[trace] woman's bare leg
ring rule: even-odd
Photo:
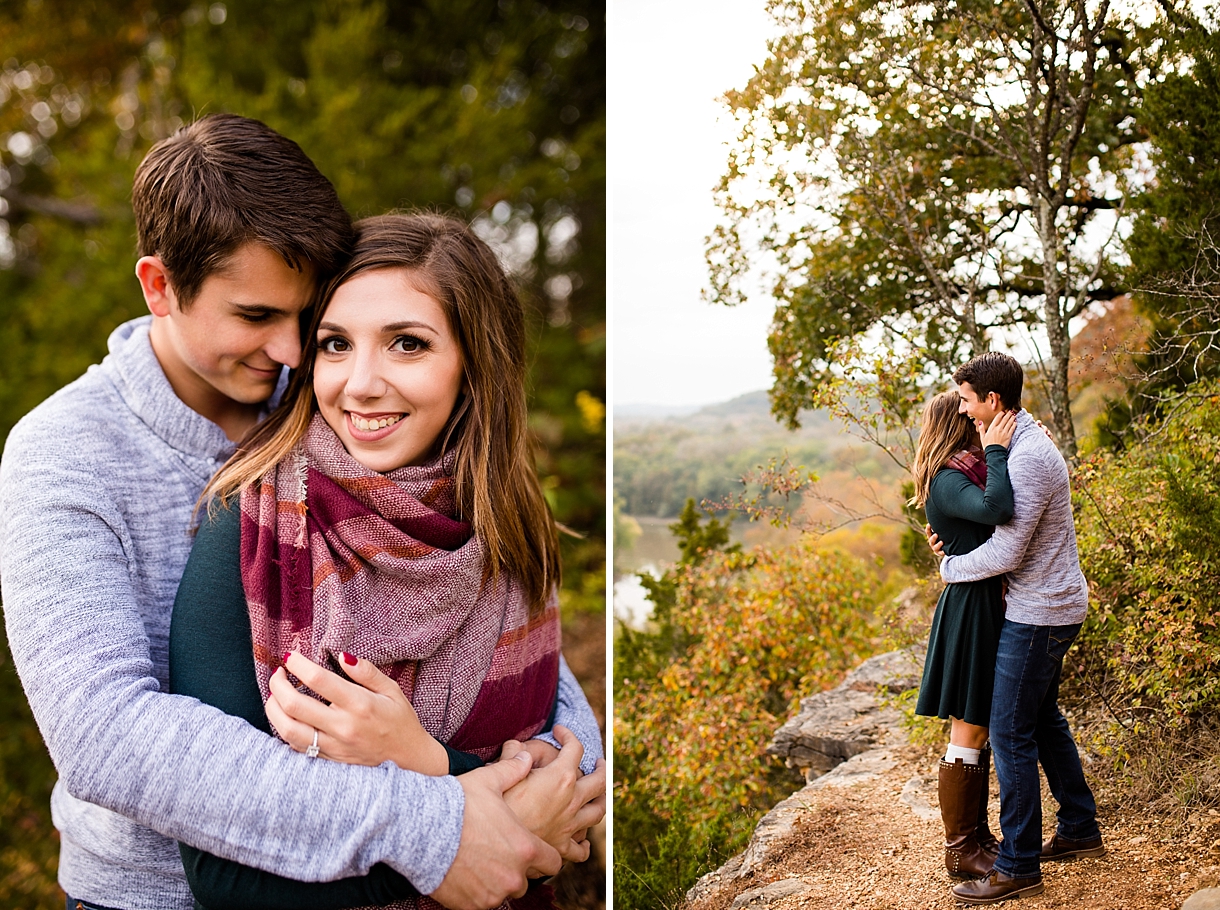
[[[988,727],[970,724],[956,718],[951,718],[950,744],[973,749],[982,749],[988,739]]]

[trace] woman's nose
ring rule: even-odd
[[[386,385],[380,371],[380,361],[375,354],[357,354],[352,361],[352,369],[345,387],[345,392],[349,397],[362,400],[378,398],[385,394]]]

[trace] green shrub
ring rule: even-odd
[[[812,540],[748,554],[721,550],[728,537],[693,521],[693,503],[675,528],[686,560],[651,586],[655,626],[648,632],[622,630],[615,648],[615,904],[634,910],[673,907],[699,875],[714,868],[743,846],[759,817],[799,785],[799,778],[763,750],[773,733],[803,696],[835,684],[846,670],[874,652],[876,631],[874,616],[880,580],[865,562],[840,553],[815,551]]]
[[[1152,430],[1142,443],[1121,454],[1097,453],[1080,465],[1074,477],[1077,526],[1082,566],[1091,588],[1091,609],[1069,670],[1086,681],[1125,725],[1136,730],[1152,722],[1174,726],[1220,708],[1220,692],[1215,669],[1220,662],[1220,638],[1216,610],[1220,588],[1220,396],[1214,386],[1196,387],[1174,415]]]

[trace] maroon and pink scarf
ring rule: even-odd
[[[986,489],[987,464],[982,451],[976,448],[971,448],[958,451],[948,458],[946,465],[963,473],[977,486],[982,489]]]
[[[241,572],[251,620],[256,673],[264,701],[269,695],[268,681],[287,651],[296,650],[320,665],[335,669],[342,651],[368,659],[398,683],[415,708],[424,729],[443,742],[486,759],[495,756],[504,740],[526,740],[542,729],[551,712],[557,688],[560,645],[559,614],[554,604],[533,618],[517,584],[505,576],[483,585],[484,553],[469,524],[457,519],[451,457],[379,475],[354,461],[321,417],[316,414],[304,439],[272,472],[241,495]]]

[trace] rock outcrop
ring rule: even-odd
[[[918,771],[899,787],[895,784],[910,773],[900,746],[905,742],[898,709],[886,697],[919,685],[922,657],[918,652],[900,651],[880,655],[861,664],[835,689],[803,699],[797,713],[778,729],[767,750],[806,774],[807,784],[774,807],[759,823],[746,849],[721,867],[701,878],[687,894],[687,904],[703,901],[727,889],[737,890],[729,910],[765,910],[823,900],[826,895],[816,876],[784,872],[779,880],[765,881],[781,865],[785,854],[778,848],[817,805],[848,803],[881,784],[924,823],[940,817],[935,805],[936,779]],[[1206,887],[1187,897],[1184,904],[1154,904],[1162,907],[1180,906],[1182,910],[1220,910],[1220,888]],[[829,788],[861,788],[841,795],[818,792]],[[743,880],[757,872],[762,874],[759,884]],[[1128,841],[1132,846],[1146,842],[1142,834]],[[1137,905],[1147,908],[1146,896]]]
[[[846,760],[879,746],[898,728],[900,716],[897,708],[885,702],[881,695],[894,695],[919,685],[922,669],[922,656],[917,652],[902,650],[880,655],[865,661],[850,673],[837,688],[802,699],[798,712],[777,730],[766,751],[783,759],[788,767],[799,768],[809,781],[830,771]]]
[[[742,878],[767,860],[771,846],[789,833],[808,802],[805,798],[812,791],[826,787],[846,787],[871,778],[894,765],[884,746],[903,740],[899,712],[886,698],[919,685],[923,657],[917,652],[905,650],[883,654],[863,662],[834,689],[808,697],[801,702],[799,710],[776,733],[766,751],[783,758],[788,766],[800,769],[806,775],[807,785],[776,806],[760,821],[745,851],[718,869],[702,877],[686,895],[690,903],[714,894],[721,886]],[[734,906],[768,902],[777,896],[766,891],[770,885],[739,894]],[[914,794],[911,798],[912,811],[933,811]]]

